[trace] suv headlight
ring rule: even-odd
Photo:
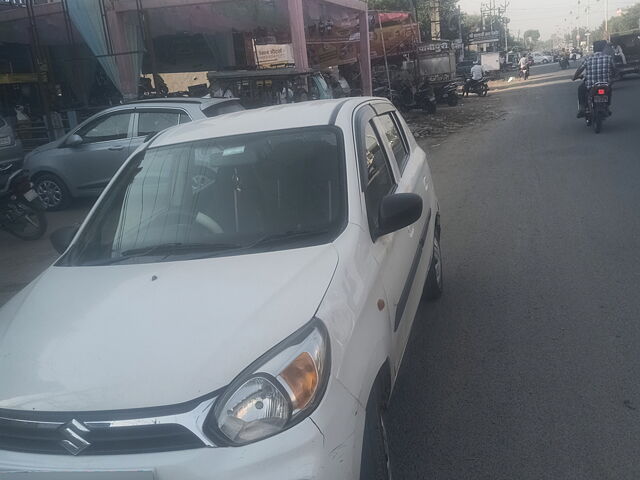
[[[277,434],[293,426],[309,415],[318,404],[326,387],[330,368],[330,351],[327,330],[320,320],[315,320],[276,346],[251,365],[234,380],[217,400],[204,425],[205,432],[218,443],[235,446],[248,444]]]

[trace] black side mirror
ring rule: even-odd
[[[378,228],[375,237],[379,237],[401,229],[417,221],[422,216],[423,204],[422,199],[419,195],[411,193],[399,193],[385,196],[382,200],[379,211]]]
[[[62,227],[54,231],[50,236],[50,241],[55,250],[60,254],[64,253],[70,244],[77,232],[79,228],[78,226],[65,226],[67,227]]]
[[[82,137],[76,134],[74,134],[69,136],[65,142],[65,146],[72,147],[74,147],[79,145],[83,143],[83,141]]]

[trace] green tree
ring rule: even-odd
[[[535,46],[538,42],[540,38],[540,34],[539,30],[535,29],[536,30],[526,30],[523,35],[524,40],[525,44],[529,47],[535,47]]]

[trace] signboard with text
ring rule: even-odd
[[[468,35],[468,43],[471,44],[498,42],[500,39],[500,31],[484,31],[482,32],[470,32]]]

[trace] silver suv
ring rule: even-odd
[[[35,149],[25,157],[25,166],[30,172],[35,188],[47,209],[56,210],[64,208],[75,197],[97,196],[128,157],[148,136],[172,126],[200,119],[243,110],[237,98],[168,98],[136,101],[105,110],[89,118],[60,139]]]

